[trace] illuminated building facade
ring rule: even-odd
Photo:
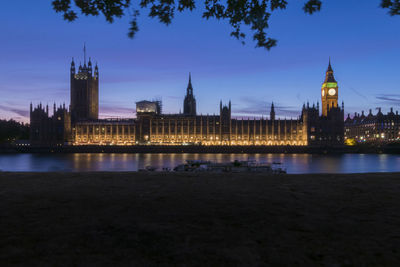
[[[298,145],[304,146],[308,144],[306,123],[308,112],[304,108],[302,117],[296,120],[254,119],[241,119],[231,118],[231,103],[224,105],[220,102],[220,115],[197,115],[173,114],[137,113],[137,117],[136,121],[137,127],[136,141],[141,144],[172,145],[186,144],[211,145]]]
[[[58,139],[58,144],[83,145],[197,145],[232,146],[236,145],[247,146],[261,145],[266,146],[338,146],[343,145],[344,137],[344,122],[343,103],[341,108],[337,105],[338,94],[338,86],[333,77],[333,72],[330,62],[326,74],[325,82],[322,87],[322,102],[325,107],[320,116],[319,105],[304,105],[296,119],[277,119],[273,102],[270,108],[269,117],[240,119],[232,117],[231,101],[225,106],[220,102],[220,111],[218,115],[199,115],[196,111],[196,102],[190,73],[183,105],[183,113],[173,114],[163,114],[160,101],[141,101],[136,103],[136,118],[128,119],[98,119],[98,69],[97,64],[92,74],[90,59],[88,66],[84,65],[79,67],[78,73],[75,73],[75,63],[71,62],[71,102],[70,109],[65,111],[65,117],[69,117],[70,124],[65,127],[64,140]],[[39,107],[31,111],[31,125],[40,133],[42,120],[37,118],[50,118],[47,111],[43,113]],[[41,138],[31,144],[44,145],[48,143],[41,143]],[[331,89],[335,89],[335,94],[332,93]]]
[[[103,120],[87,121],[83,121],[75,123],[72,128],[72,144],[75,145],[136,145],[136,124],[134,119],[101,119]]]
[[[372,115],[372,110],[369,110],[369,114],[365,115],[363,110],[361,114],[355,113],[352,119],[349,113],[345,121],[345,140],[350,143],[352,139],[353,140],[360,143],[363,142],[391,142],[400,141],[400,116],[398,110],[395,114],[392,107],[386,115],[382,113],[381,108],[378,108],[378,111],[376,115]]]

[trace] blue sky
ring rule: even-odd
[[[98,62],[100,71],[100,116],[105,117],[134,117],[135,101],[146,99],[162,98],[165,113],[177,113],[181,109],[190,70],[199,113],[208,114],[219,113],[219,100],[226,103],[231,99],[233,116],[243,117],[267,115],[272,100],[277,107],[277,117],[298,117],[303,102],[320,102],[320,90],[330,56],[339,86],[339,99],[345,103],[345,113],[351,113],[381,107],[385,113],[393,106],[395,110],[400,109],[400,51],[400,17],[390,17],[385,10],[378,7],[380,0],[347,0],[325,1],[321,11],[311,16],[304,14],[301,8],[304,1],[290,0],[287,10],[274,12],[271,18],[268,32],[271,37],[278,39],[278,46],[268,51],[255,47],[250,31],[244,46],[229,35],[231,28],[227,22],[201,19],[201,11],[178,13],[170,26],[166,26],[146,16],[143,10],[139,20],[140,30],[134,40],[127,38],[128,18],[118,20],[113,24],[106,23],[103,17],[82,17],[70,24],[52,10],[51,0],[27,1],[4,2],[0,11],[1,34],[0,65],[0,118],[28,121],[29,103],[69,103],[69,68],[72,56],[77,61],[83,61],[82,43],[86,42],[87,50],[93,61]]]

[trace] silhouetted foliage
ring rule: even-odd
[[[63,14],[64,19],[68,21],[75,21],[78,17],[77,9],[86,16],[96,16],[103,14],[108,22],[112,23],[115,18],[119,18],[127,14],[131,17],[128,35],[132,39],[139,29],[137,19],[139,14],[139,9],[147,9],[149,17],[158,18],[160,22],[167,25],[171,23],[176,11],[181,12],[185,10],[192,10],[196,8],[195,0],[140,0],[138,7],[130,0],[53,0],[52,3],[54,10]],[[277,9],[285,9],[288,3],[286,0],[204,0],[204,7],[203,18],[207,19],[214,18],[220,20],[227,20],[233,28],[231,35],[240,40],[244,45],[245,34],[242,30],[243,25],[248,26],[254,32],[253,39],[257,42],[256,47],[262,47],[268,50],[277,44],[277,40],[267,36],[266,30],[269,26],[268,22],[272,12]],[[389,10],[390,15],[400,15],[400,0],[381,0],[380,6]],[[303,9],[306,14],[312,14],[320,10],[322,5],[322,0],[306,0]]]
[[[16,140],[30,139],[29,138],[29,125],[27,124],[20,123],[13,120],[0,120],[0,143],[11,143]]]

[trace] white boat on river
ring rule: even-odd
[[[181,164],[175,167],[173,171],[182,172],[253,172],[257,173],[280,174],[285,174],[286,170],[281,163],[262,163],[255,161],[248,160],[246,161],[240,161],[236,160],[232,162],[224,163],[217,163],[209,161],[195,160],[187,160],[185,164]]]

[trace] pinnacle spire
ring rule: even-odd
[[[270,116],[270,120],[275,120],[275,111],[273,101],[271,104]]]
[[[333,72],[333,70],[331,64],[331,57],[329,57],[329,62],[327,72],[330,72],[328,71]]]
[[[191,81],[191,74],[189,71],[189,79],[187,89],[187,93],[188,95],[192,95],[193,91],[193,89]]]
[[[84,50],[84,67],[86,64],[86,45],[84,42],[83,52]]]
[[[191,77],[191,72],[189,72],[189,79],[188,84],[188,88],[192,88]]]

